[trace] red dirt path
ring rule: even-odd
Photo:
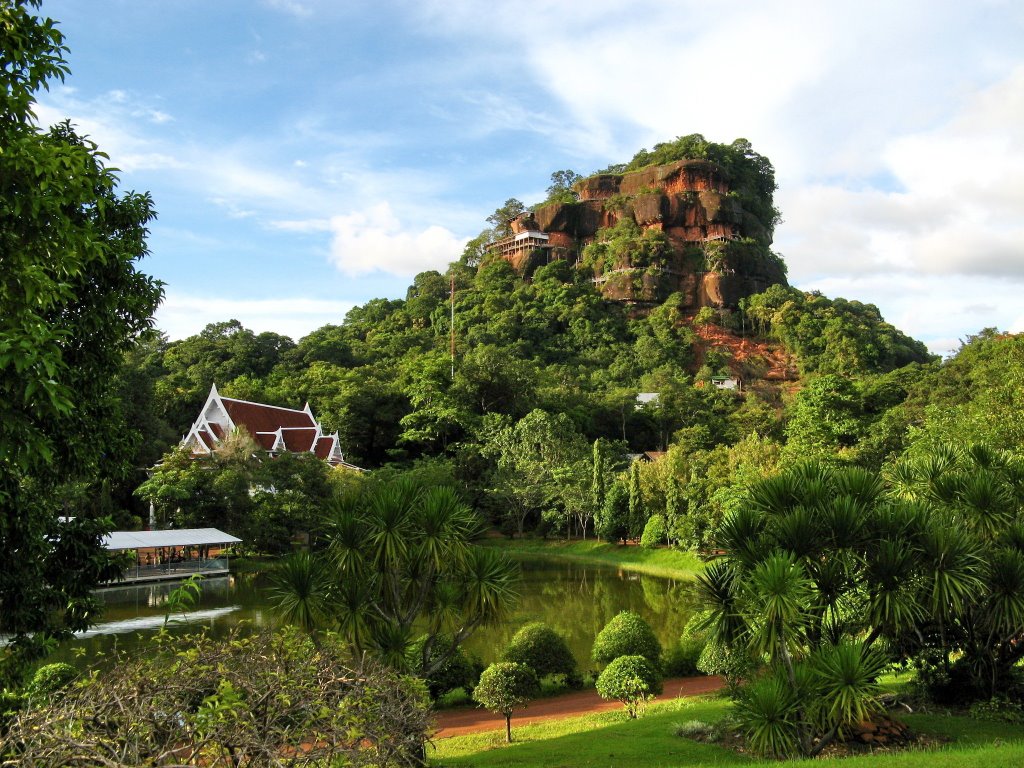
[[[516,726],[622,708],[622,703],[601,699],[593,689],[532,701],[525,710],[517,711],[512,717]],[[439,729],[434,738],[443,738],[505,728],[504,717],[479,708],[441,710],[436,716]],[[674,698],[692,696],[716,691],[723,687],[724,681],[720,676],[700,676],[668,679],[663,682],[664,693],[655,699],[661,701]]]

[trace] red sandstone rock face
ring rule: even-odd
[[[602,200],[612,196],[618,194],[622,175],[602,174],[583,179],[573,187],[579,195],[581,201],[596,200]]]
[[[786,280],[781,269],[770,269],[766,272],[726,270],[727,274],[697,272],[697,262],[685,255],[711,241],[729,241],[747,236],[761,243],[769,243],[768,228],[731,196],[725,174],[717,164],[702,160],[684,160],[620,175],[602,174],[579,181],[574,188],[580,198],[579,202],[546,204],[513,222],[513,231],[541,231],[549,236],[548,258],[574,258],[605,229],[625,218],[633,219],[643,231],[664,231],[673,251],[664,264],[637,268],[625,257],[618,260],[611,274],[597,274],[598,283],[607,298],[642,304],[662,302],[671,292],[682,292],[693,310],[701,306],[733,307],[741,298]],[[519,274],[528,274],[533,266],[530,255],[517,253],[507,257]]]
[[[549,231],[549,243],[554,248],[561,248],[570,249],[575,246],[575,241],[573,237],[567,233],[555,231]]]

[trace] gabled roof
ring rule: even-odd
[[[321,436],[316,442],[313,451],[317,457],[323,460],[327,460],[331,458],[332,451],[334,447],[334,438],[330,436]]]
[[[253,435],[259,432],[272,432],[282,427],[289,428],[306,428],[317,430],[317,425],[311,414],[305,410],[298,410],[228,398],[221,397],[224,408],[233,423],[237,426],[244,426]]]
[[[320,436],[318,428],[282,428],[281,432],[286,450],[297,452],[307,452],[313,450],[314,445]]]
[[[337,432],[331,435],[325,435],[320,424],[315,419],[308,404],[301,410],[259,403],[221,396],[214,384],[199,416],[181,443],[197,454],[210,454],[227,434],[235,429],[244,428],[263,450],[273,453],[284,451],[295,453],[311,453],[332,465],[360,469],[346,462],[341,451]]]

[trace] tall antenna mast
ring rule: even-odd
[[[450,274],[450,345],[451,367],[451,375],[452,381],[454,381],[455,367],[455,328],[454,324],[455,314],[455,291],[454,270]]]

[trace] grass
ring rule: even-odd
[[[671,701],[651,706],[644,717],[630,722],[620,710],[517,727],[515,716],[512,722],[514,744],[506,745],[503,730],[439,740],[432,749],[429,763],[436,768],[500,768],[507,766],[546,768],[575,767],[658,768],[749,765],[784,765],[788,768],[821,766],[823,760],[759,761],[725,748],[674,736],[674,724],[694,720],[714,722],[724,717],[730,705],[723,699],[701,698]],[[1024,727],[946,715],[908,715],[903,719],[916,731],[936,737],[952,739],[952,743],[941,748],[888,754],[874,753],[827,762],[846,768],[976,768],[1018,768],[1024,764]]]
[[[514,556],[537,556],[550,557],[615,566],[625,569],[661,577],[683,580],[691,580],[704,569],[704,563],[692,552],[670,548],[647,549],[637,546],[628,546],[611,544],[598,540],[579,540],[567,541],[532,539],[495,539],[486,540],[485,545],[499,547]]]

